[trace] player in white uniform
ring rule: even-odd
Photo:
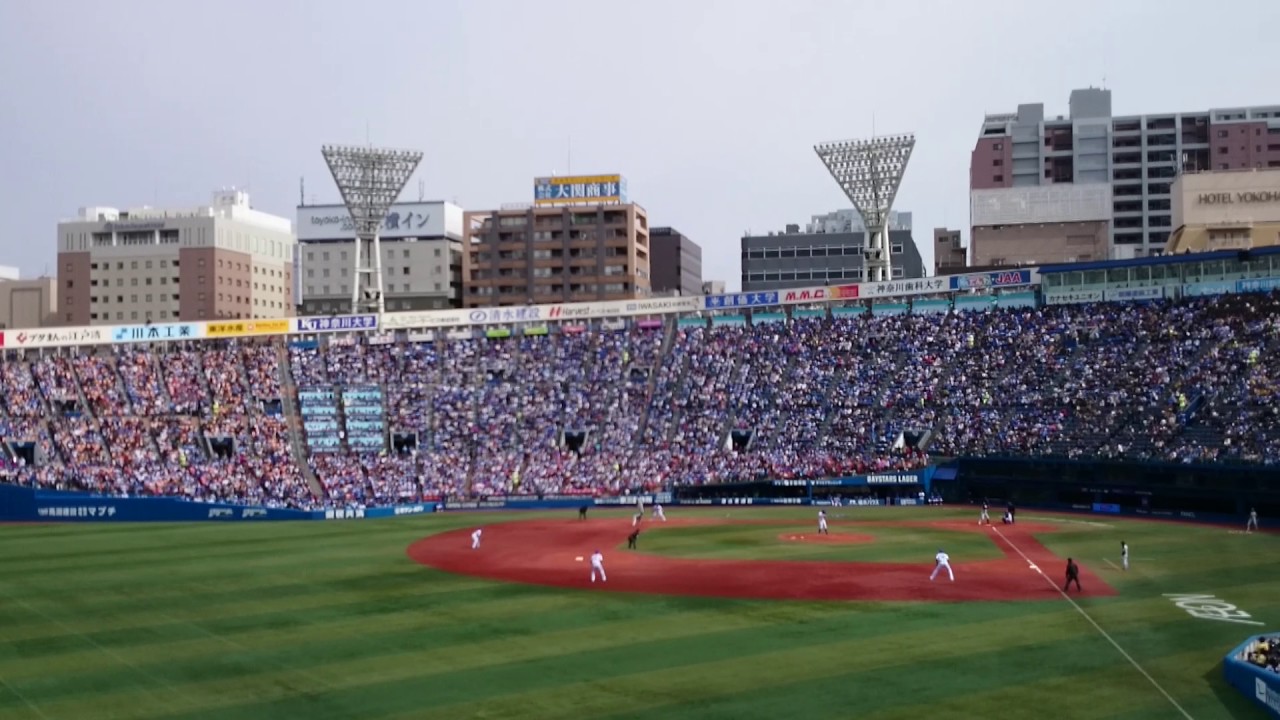
[[[1248,520],[1246,526],[1246,533],[1258,530],[1258,525],[1256,509],[1251,508]]]
[[[989,516],[988,511],[988,505],[984,502],[981,509],[980,518],[978,522],[979,525],[986,524],[990,524]]]
[[[607,579],[603,565],[603,555],[598,549],[590,556],[591,572],[591,582],[595,582],[597,572],[599,573],[601,582],[606,582]]]
[[[1121,541],[1121,550],[1122,568],[1127,571],[1129,568],[1129,547],[1125,541]]]
[[[818,530],[819,534],[829,534],[825,511],[820,510],[818,514]]]
[[[954,581],[954,575],[951,567],[949,563],[949,555],[940,549],[935,557],[935,567],[930,576],[930,580],[933,581],[940,571],[945,568],[951,581]]]
[[[638,525],[642,521],[643,517],[643,511],[641,510],[633,515],[633,519],[632,526],[634,527]]]
[[[663,508],[661,504],[655,503],[653,507],[652,513],[653,517],[657,518],[666,523],[666,520]]]
[[[476,529],[471,535],[472,542],[472,546],[471,546],[473,550],[479,549],[481,541],[482,529]]]

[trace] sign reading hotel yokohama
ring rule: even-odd
[[[1216,205],[1231,204],[1248,204],[1280,202],[1280,191],[1246,191],[1233,193],[1226,192],[1216,193],[1203,193],[1198,196],[1197,202],[1201,204],[1212,204]]]

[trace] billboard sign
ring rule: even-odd
[[[1028,285],[1032,283],[1032,272],[1028,269],[952,276],[950,280],[950,290],[974,290]]]
[[[754,292],[709,296],[705,297],[705,305],[707,309],[744,308],[748,307],[771,306],[779,304],[779,291],[768,291],[766,292]]]
[[[268,320],[232,321],[209,322],[206,326],[207,337],[211,338],[285,334],[289,334],[291,325],[289,320],[284,319]]]
[[[112,332],[112,341],[117,344],[142,342],[163,341],[191,340],[203,337],[204,324],[180,323],[160,324],[129,326],[117,326]]]
[[[627,190],[625,178],[618,174],[605,175],[545,177],[535,178],[534,185],[534,206],[546,206],[588,204],[623,204],[627,202]]]
[[[457,227],[453,229],[455,235],[461,235],[461,210],[441,202],[394,203],[389,210],[378,235],[383,239],[402,238],[433,238],[444,237],[453,215],[457,215]],[[354,238],[355,229],[349,211],[342,205],[298,207],[296,228],[298,240],[303,241],[330,240],[348,240]],[[449,212],[456,209],[457,213]]]

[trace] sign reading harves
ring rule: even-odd
[[[627,191],[625,178],[617,174],[607,175],[547,177],[536,178],[534,188],[534,206],[584,204],[622,204],[627,202]]]
[[[296,319],[297,331],[301,333],[346,331],[357,330],[372,330],[378,328],[377,315],[362,315],[326,317],[305,317]]]
[[[398,238],[413,237],[426,238],[443,237],[446,233],[446,203],[441,202],[393,203],[378,234],[383,238]],[[346,240],[354,237],[354,226],[348,209],[343,205],[301,206],[297,210],[297,235],[299,240]]]
[[[166,324],[135,326],[117,326],[112,333],[112,342],[119,343],[185,340],[203,338],[203,325],[178,323],[176,324]]]
[[[705,297],[705,307],[710,309],[734,308],[779,305],[779,291],[769,291],[767,292],[755,292],[710,296]]]

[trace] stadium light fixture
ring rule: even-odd
[[[850,140],[822,143],[815,146],[815,151],[862,218],[867,229],[869,242],[864,257],[868,280],[879,282],[890,279],[890,254],[888,250],[888,222],[891,210],[915,144],[913,133],[877,137],[869,140]]]
[[[388,212],[422,159],[422,152],[365,147],[324,145],[322,153],[353,222],[355,238],[351,313],[374,311],[380,316],[385,312],[382,265],[380,246],[380,230]]]

